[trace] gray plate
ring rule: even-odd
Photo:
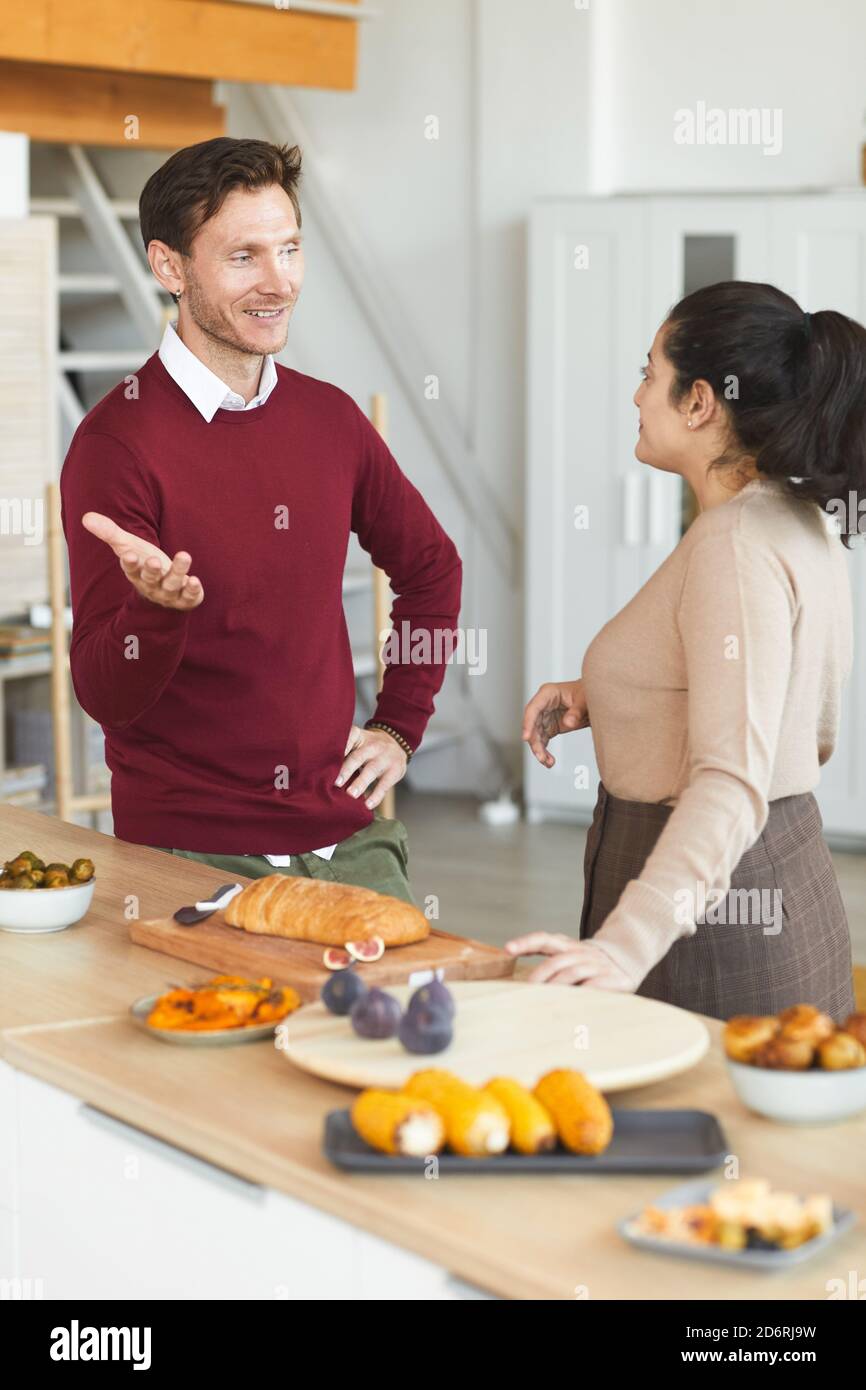
[[[856,1212],[834,1206],[834,1224],[831,1230],[791,1250],[726,1250],[711,1246],[684,1244],[629,1233],[628,1227],[641,1213],[636,1213],[618,1224],[617,1230],[626,1240],[638,1247],[655,1253],[748,1269],[781,1270],[800,1263],[823,1251],[837,1237],[851,1229],[857,1222]],[[654,1199],[652,1204],[663,1209],[705,1203],[717,1184],[700,1181],[681,1185]]]
[[[439,1170],[466,1173],[564,1172],[656,1173],[705,1172],[721,1165],[730,1149],[715,1116],[695,1110],[613,1109],[614,1136],[606,1152],[593,1157],[573,1154],[562,1147],[540,1155],[524,1155],[510,1150],[497,1156],[469,1158],[444,1151],[438,1155]],[[334,1110],[327,1115],[323,1149],[330,1161],[343,1169],[371,1172],[423,1172],[427,1159],[387,1155],[370,1147],[353,1129],[349,1110]]]
[[[160,994],[139,998],[130,1008],[130,1014],[134,1022],[151,1037],[168,1043],[186,1046],[222,1046],[252,1042],[273,1037],[277,1023],[272,1022],[240,1028],[214,1030],[207,1032],[187,1032],[149,1027],[146,1020]]]

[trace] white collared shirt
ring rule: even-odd
[[[159,358],[168,373],[196,407],[207,422],[211,422],[218,409],[239,410],[250,410],[264,403],[279,380],[272,355],[264,356],[257,394],[248,402],[239,394],[226,385],[180,338],[173,323],[167,322],[158,352]]]
[[[266,355],[263,360],[258,392],[249,402],[230,388],[199,358],[181,340],[173,324],[168,321],[158,352],[159,358],[168,373],[199,411],[206,422],[210,423],[218,409],[239,410],[250,410],[264,403],[279,381],[272,355]],[[274,867],[289,866],[292,855],[263,855]],[[329,861],[338,845],[332,845],[311,851],[321,858]]]

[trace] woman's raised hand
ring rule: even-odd
[[[525,707],[521,736],[529,745],[536,759],[547,768],[555,766],[555,759],[547,750],[548,742],[555,736],[588,727],[590,723],[582,679],[567,683],[544,683]]]
[[[204,593],[200,580],[188,573],[192,557],[186,552],[177,552],[172,560],[158,547],[124,530],[108,517],[96,512],[87,512],[82,518],[83,526],[113,550],[128,580],[140,595],[158,605],[179,610],[188,610],[196,607],[203,601]]]

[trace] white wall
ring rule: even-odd
[[[790,189],[858,184],[860,177],[859,146],[866,137],[866,7],[861,0],[727,0],[721,5],[708,0],[591,0],[597,20],[593,49],[598,93],[593,116],[593,192],[657,189]],[[760,148],[729,145],[683,146],[673,141],[674,112],[679,108],[694,109],[700,100],[709,107],[781,109],[783,143],[780,154],[765,156]]]

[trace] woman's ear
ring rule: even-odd
[[[685,412],[687,425],[692,429],[696,429],[708,423],[714,418],[716,411],[716,395],[711,385],[706,380],[698,379],[693,384],[687,400]]]

